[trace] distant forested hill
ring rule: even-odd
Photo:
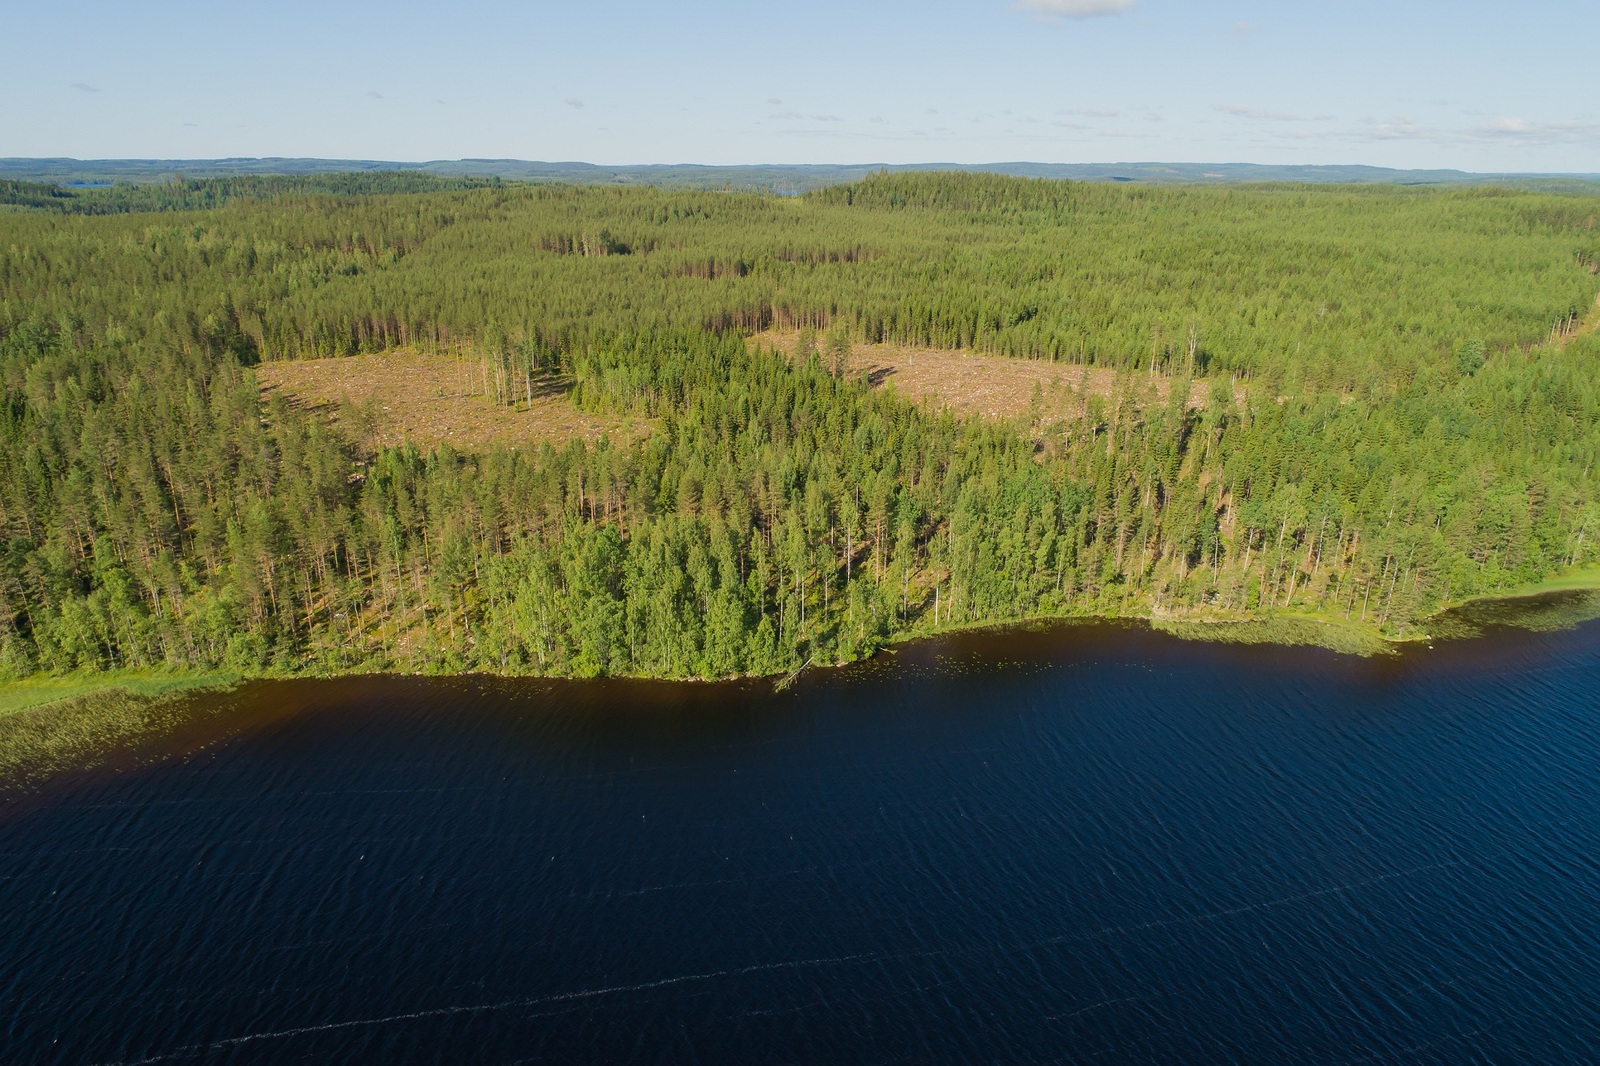
[[[59,184],[141,183],[223,177],[348,174],[382,172],[577,184],[647,185],[667,188],[766,191],[791,194],[857,181],[879,172],[904,173],[928,172],[983,173],[1062,180],[1129,182],[1164,184],[1226,184],[1271,182],[1424,185],[1507,185],[1548,190],[1600,193],[1600,175],[1477,174],[1454,170],[1401,170],[1363,166],[1268,165],[1236,163],[1157,163],[1059,164],[1030,162],[890,164],[705,166],[688,164],[606,166],[577,162],[545,162],[509,159],[438,160],[418,163],[300,158],[247,158],[188,160],[101,160],[0,158],[0,179]]]
[[[408,668],[718,676],[850,659],[909,632],[1043,614],[1142,614],[1198,619],[1306,612],[1394,635],[1414,632],[1438,603],[1516,586],[1600,557],[1600,345],[1590,327],[1600,280],[1600,197],[1502,188],[1089,184],[974,174],[882,174],[797,197],[665,189],[434,182],[414,174],[184,181],[103,216],[49,190],[18,185],[0,223],[0,659],[6,673],[163,664],[261,670]],[[651,420],[645,439],[466,454],[408,446],[372,451],[320,412],[262,396],[253,369],[260,361],[381,351],[402,345],[470,362],[485,404],[531,404],[535,382],[565,380],[578,407]],[[1115,370],[1116,388],[1066,420],[966,421],[918,407],[853,373],[850,347],[867,340],[975,351]],[[795,351],[753,349],[745,337],[773,326],[801,331]]]
[[[176,177],[158,182],[118,182],[108,185],[75,186],[0,178],[0,209],[21,208],[63,213],[93,215],[161,211],[196,210],[219,207],[233,200],[278,200],[315,195],[358,196],[447,191],[497,187],[501,182],[494,178],[444,177],[418,171],[397,172],[376,171],[320,174],[189,178]]]

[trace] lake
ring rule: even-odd
[[[1600,625],[1543,632],[1504,627],[1483,607],[1476,636],[1368,660],[1313,649],[1190,644],[1138,627],[1096,623],[975,633],[909,645],[858,668],[809,673],[780,696],[764,684],[691,685],[401,678],[255,683],[229,694],[194,696],[194,720],[108,762],[0,798],[0,993],[4,1063],[563,1062],[848,1062],[1335,1063],[1594,1062],[1600,1049]]]

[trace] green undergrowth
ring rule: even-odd
[[[1241,644],[1267,644],[1322,647],[1339,653],[1366,656],[1393,653],[1403,641],[1388,639],[1371,627],[1339,618],[1297,613],[1285,613],[1259,618],[1236,620],[1188,620],[1156,618],[1149,622],[1153,629],[1182,639]]]
[[[241,679],[234,674],[149,671],[114,671],[102,673],[78,673],[60,676],[42,675],[0,685],[0,718],[37,707],[70,700],[77,701],[116,694],[137,698],[154,698],[192,689],[229,687]]]
[[[1465,603],[1521,599],[1559,592],[1600,590],[1600,565],[1571,570],[1534,583],[1512,589],[1506,592],[1478,597]]]

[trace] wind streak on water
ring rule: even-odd
[[[519,999],[490,1004],[445,1007],[375,1018],[335,1022],[276,1031],[247,1034],[206,1044],[178,1048],[156,1055],[126,1062],[104,1064],[104,1066],[139,1066],[257,1042],[346,1029],[388,1025],[405,1021],[491,1012],[584,1000],[624,993],[644,992],[699,981],[807,967],[841,964],[856,961],[867,956],[850,956],[841,958],[800,960],[757,965],[713,973],[685,975],[629,985],[569,992],[550,996]]]
[[[593,999],[611,995],[649,991],[683,984],[807,967],[898,961],[975,953],[961,950],[935,950],[911,953],[858,955],[761,964],[714,972],[676,976],[633,984],[574,991],[539,997],[525,997],[488,1004],[447,1006],[379,1017],[333,1022],[242,1035],[205,1044],[182,1047],[143,1058],[103,1066],[140,1066],[261,1041],[283,1039],[344,1029],[379,1026],[423,1019],[487,1013]],[[1353,891],[1387,881],[1462,865],[1467,859],[1395,872],[1366,880],[1244,906],[1145,923],[1127,928],[1107,929],[992,949],[996,954],[1008,954],[1067,942],[1101,939],[1132,934],[1171,925],[1215,920]],[[1145,997],[1133,996],[1103,1001],[1068,1014],[1046,1017],[1048,1021],[1065,1020],[1111,1005],[1144,1001]],[[746,1017],[781,1013],[776,1011],[748,1011]]]

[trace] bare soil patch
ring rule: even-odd
[[[1166,376],[1143,373],[1121,373],[1110,369],[967,352],[856,342],[852,344],[850,373],[863,374],[874,387],[893,387],[904,396],[930,409],[950,408],[957,416],[1002,419],[1028,418],[1037,420],[1076,417],[1083,413],[1089,396],[1108,399],[1122,389],[1146,402],[1166,403],[1172,383]],[[752,336],[751,341],[793,353],[798,333],[770,331]],[[1198,379],[1191,384],[1187,403],[1190,408],[1206,407],[1210,394],[1210,381]]]
[[[591,443],[606,435],[619,442],[649,433],[647,421],[607,417],[579,411],[569,401],[571,382],[555,377],[534,382],[531,404],[523,387],[516,406],[497,403],[491,385],[487,396],[476,359],[403,350],[371,355],[266,363],[256,369],[264,394],[280,393],[299,408],[320,411],[372,447],[395,446],[408,439],[420,447],[431,448],[446,442],[460,451],[477,451],[491,445],[526,447],[548,441],[558,446],[577,438]]]

